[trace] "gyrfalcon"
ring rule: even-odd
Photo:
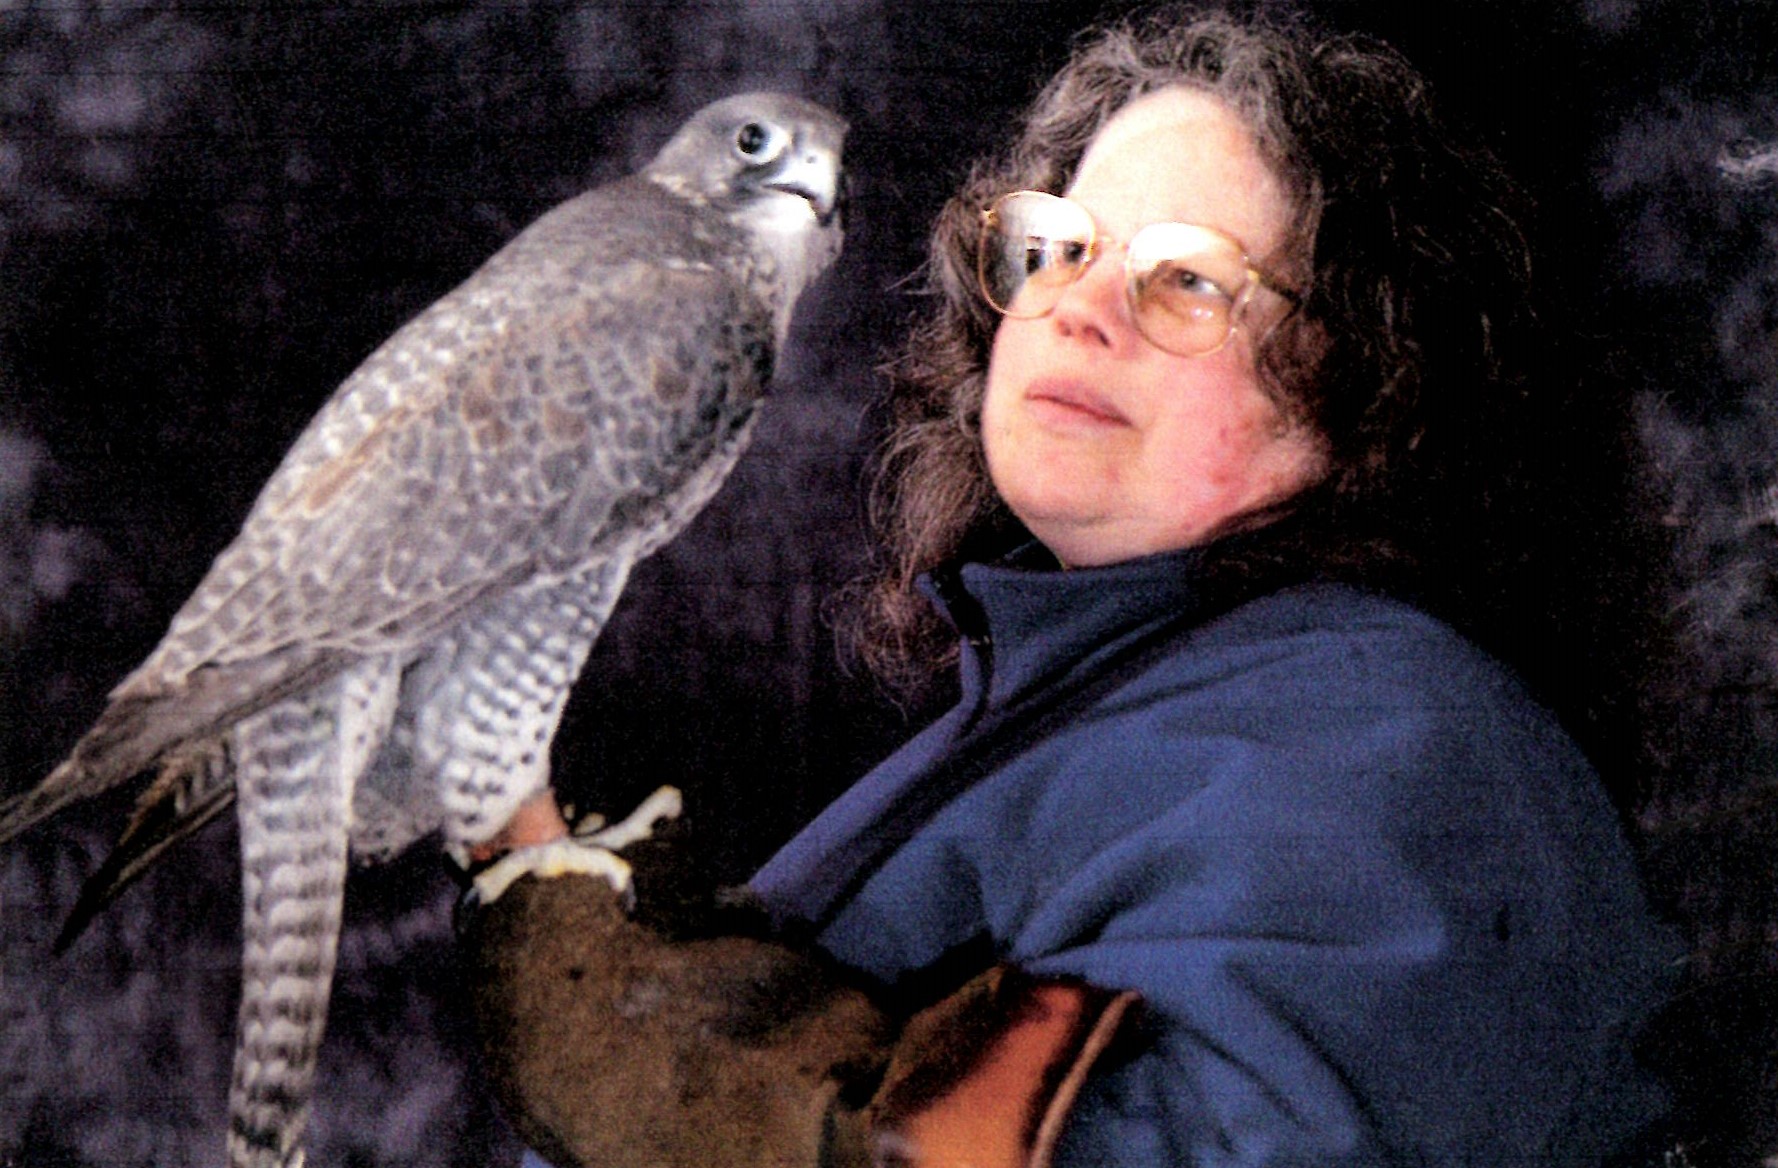
[[[789,95],[748,93],[698,111],[640,173],[588,192],[546,213],[462,284],[393,335],[346,380],[302,434],[156,650],[115,688],[99,720],[41,785],[0,808],[0,842],[66,805],[148,771],[157,771],[116,851],[84,892],[70,927],[75,929],[168,844],[235,802],[240,823],[244,890],[244,981],[230,1105],[229,1162],[236,1168],[297,1166],[336,950],[348,853],[385,858],[436,829],[459,856],[497,831],[519,804],[548,785],[548,751],[567,695],[634,564],[676,534],[718,489],[747,443],[797,299],[839,252],[841,118]]]

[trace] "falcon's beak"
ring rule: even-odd
[[[794,150],[781,164],[776,174],[764,185],[770,188],[799,195],[809,202],[821,226],[826,226],[834,217],[840,202],[840,162],[835,154],[817,147]]]

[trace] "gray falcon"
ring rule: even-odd
[[[169,844],[235,802],[241,830],[244,913],[243,989],[230,1100],[229,1159],[234,1168],[297,1166],[335,956],[348,854],[386,858],[436,829],[460,858],[548,783],[548,752],[567,694],[634,564],[676,534],[719,488],[746,444],[798,297],[838,254],[841,119],[795,96],[748,93],[697,112],[642,171],[555,207],[373,353],[320,410],[261,493],[236,540],[223,551],[149,658],[117,686],[97,722],[42,784],[0,808],[0,843],[72,801],[157,770],[116,850],[84,891],[69,928],[82,923]]]

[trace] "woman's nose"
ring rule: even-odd
[[[1134,342],[1138,337],[1127,300],[1121,256],[1114,251],[1098,255],[1077,280],[1066,289],[1052,312],[1052,319],[1061,336],[1104,348],[1116,349]]]

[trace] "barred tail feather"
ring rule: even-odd
[[[243,891],[243,972],[234,1071],[229,1094],[229,1168],[300,1168],[319,1045],[323,1035],[337,950],[347,866],[352,802],[356,784],[389,732],[399,693],[400,663],[394,656],[367,660],[315,689],[262,711],[238,726],[230,739],[241,836]]]
[[[318,1049],[324,1028],[337,945],[347,865],[348,820],[352,784],[343,766],[337,734],[337,710],[324,701],[296,700],[273,707],[240,726],[236,775],[243,869],[243,978],[229,1110],[228,1158],[231,1168],[299,1168],[302,1162],[301,1136],[307,1123]]]

